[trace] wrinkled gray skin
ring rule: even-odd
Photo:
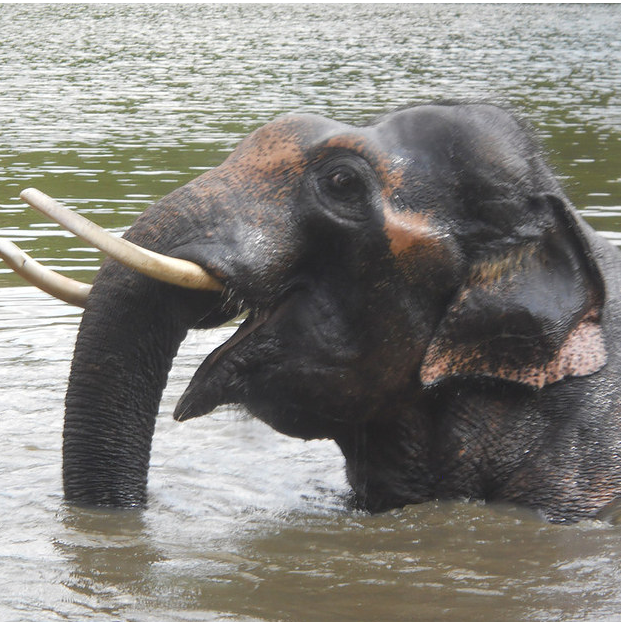
[[[196,292],[157,282],[108,260],[96,278],[80,328],[66,401],[63,472],[66,498],[73,503],[127,507],[144,505],[153,425],[171,362],[189,327],[214,327],[246,310],[249,316],[235,336],[205,359],[179,403],[175,415],[180,420],[205,414],[220,404],[238,403],[279,431],[304,438],[331,437],[341,446],[358,507],[377,511],[438,498],[469,498],[514,502],[538,509],[552,521],[576,520],[594,515],[621,493],[619,354],[619,253],[579,218],[523,128],[506,112],[488,105],[433,105],[397,111],[362,129],[310,115],[284,117],[251,134],[220,167],[208,172],[149,207],[125,236],[147,248],[196,262],[227,285],[224,293]]]

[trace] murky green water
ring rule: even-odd
[[[427,504],[373,517],[348,511],[342,459],[332,443],[291,440],[238,412],[223,409],[213,416],[176,425],[169,415],[197,365],[233,329],[191,334],[178,357],[163,403],[153,448],[149,509],[139,514],[91,513],[63,506],[60,482],[60,450],[64,393],[79,313],[25,286],[0,263],[0,619],[4,621],[103,620],[167,621],[178,620],[621,620],[621,528],[595,521],[571,527],[549,526],[522,510],[463,503]],[[242,136],[280,113],[305,110],[360,123],[389,108],[432,99],[487,99],[512,106],[538,129],[573,199],[594,226],[616,242],[621,233],[621,6],[411,6],[407,5],[213,6],[142,5],[128,6],[0,5],[0,235],[12,238],[47,265],[89,281],[101,260],[100,255],[30,211],[17,198],[20,189],[33,185],[64,201],[111,230],[123,230],[153,200],[221,161]]]

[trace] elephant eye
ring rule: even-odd
[[[337,200],[347,202],[353,202],[362,198],[366,192],[365,184],[359,174],[353,169],[349,167],[341,166],[330,171],[323,179],[321,184],[324,190],[328,195]]]

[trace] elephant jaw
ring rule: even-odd
[[[243,371],[238,364],[233,365],[234,371],[228,370],[225,361],[235,355],[235,352],[242,349],[252,350],[252,345],[248,343],[256,334],[278,322],[288,307],[288,298],[278,306],[267,310],[251,310],[247,318],[227,341],[211,352],[195,373],[188,386],[179,400],[173,415],[175,420],[183,421],[207,414],[220,405],[226,403],[235,403],[236,391],[243,390],[240,383]]]

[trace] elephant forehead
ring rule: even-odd
[[[372,128],[357,128],[315,115],[289,115],[261,127],[243,140],[223,164],[204,175],[199,186],[213,198],[217,195],[224,199],[232,193],[239,197],[251,195],[253,204],[267,201],[272,205],[286,203],[291,197],[292,186],[300,181],[310,166],[335,151],[348,151],[365,159],[376,172],[384,199],[389,199],[404,183],[405,160],[381,147],[381,142]]]
[[[234,171],[235,176],[248,182],[261,183],[267,180],[271,180],[286,173],[288,176],[301,174],[307,161],[301,143],[300,128],[290,122],[273,122],[255,131],[242,142],[225,162],[222,166],[223,171],[230,172]]]
[[[290,115],[259,128],[242,142],[225,163],[225,166],[234,169],[235,175],[253,183],[274,183],[280,176],[288,180],[301,176],[311,163],[334,151],[341,150],[356,154],[369,162],[376,172],[385,190],[389,194],[404,183],[403,159],[381,148],[372,128],[357,128],[315,115]]]

